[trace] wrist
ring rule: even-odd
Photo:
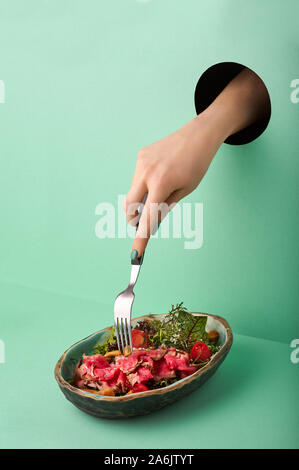
[[[194,119],[194,126],[198,131],[200,130],[199,134],[204,134],[218,147],[223,143],[232,132],[233,126],[228,117],[228,113],[224,106],[220,106],[214,102],[205,110],[196,117]]]
[[[218,149],[229,134],[227,127],[226,122],[219,113],[209,110],[209,112],[205,111],[194,118],[177,131],[177,135],[179,136],[178,145],[183,149],[181,153],[182,156],[186,161],[187,155],[193,163],[195,168],[200,168],[200,180],[210,164]]]

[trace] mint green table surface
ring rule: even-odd
[[[52,0],[0,1],[0,80],[2,97],[0,101],[0,339],[5,345],[5,364],[0,363],[0,447],[299,447],[298,420],[299,365],[290,362],[290,342],[299,336],[298,241],[298,193],[299,103],[291,99],[291,83],[298,78],[298,32],[299,2],[295,0],[242,1],[232,0]],[[167,312],[170,304],[183,301],[190,310],[217,314],[225,317],[233,329],[235,341],[228,358],[214,377],[199,391],[177,404],[151,416],[120,422],[98,421],[82,413],[65,400],[53,379],[53,368],[59,356],[68,346],[91,333],[111,324],[114,297],[127,285],[131,240],[122,238],[98,239],[95,233],[97,205],[103,201],[116,205],[118,196],[128,191],[140,147],[165,136],[195,116],[193,92],[199,77],[209,66],[223,61],[239,62],[255,70],[266,83],[271,98],[272,114],[269,126],[261,137],[246,146],[222,145],[202,183],[185,201],[204,203],[204,245],[198,250],[184,250],[184,239],[155,239],[150,242],[136,290],[134,315]]]
[[[5,328],[10,341],[7,348],[7,363],[1,365],[0,414],[0,447],[41,448],[248,448],[297,448],[299,443],[298,389],[299,385],[298,365],[290,363],[290,348],[287,344],[236,334],[233,346],[226,360],[214,376],[203,387],[183,400],[150,415],[129,420],[117,420],[113,421],[97,419],[80,411],[64,398],[53,376],[53,369],[60,352],[77,340],[95,331],[101,318],[107,320],[107,307],[102,304],[6,285],[1,287],[0,294],[7,306]]]

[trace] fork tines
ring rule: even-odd
[[[117,317],[115,321],[115,329],[117,341],[118,348],[122,353],[126,354],[130,354],[133,349],[132,344],[132,338],[130,329],[131,329],[130,325],[128,323],[127,318]]]

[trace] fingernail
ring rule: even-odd
[[[138,256],[138,252],[135,248],[131,253],[131,260],[135,260]]]

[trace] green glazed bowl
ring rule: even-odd
[[[218,343],[221,347],[217,353],[213,355],[210,361],[203,367],[190,376],[180,380],[166,387],[149,391],[136,393],[124,396],[108,396],[96,395],[72,386],[69,382],[73,377],[76,364],[82,357],[83,352],[88,355],[93,354],[93,348],[98,344],[105,341],[109,335],[110,327],[97,332],[78,342],[69,348],[61,357],[57,363],[55,369],[55,377],[59,386],[66,398],[83,411],[97,417],[114,419],[131,417],[150,413],[176,401],[182,398],[204,384],[214,373],[223,361],[231,348],[233,337],[231,329],[225,319],[221,317],[213,315],[200,313],[192,313],[193,315],[208,316],[206,328],[206,331],[217,330],[219,334],[219,338]],[[139,320],[152,319],[161,319],[167,314],[158,314],[156,315],[148,315],[139,317],[132,320],[133,327]]]

